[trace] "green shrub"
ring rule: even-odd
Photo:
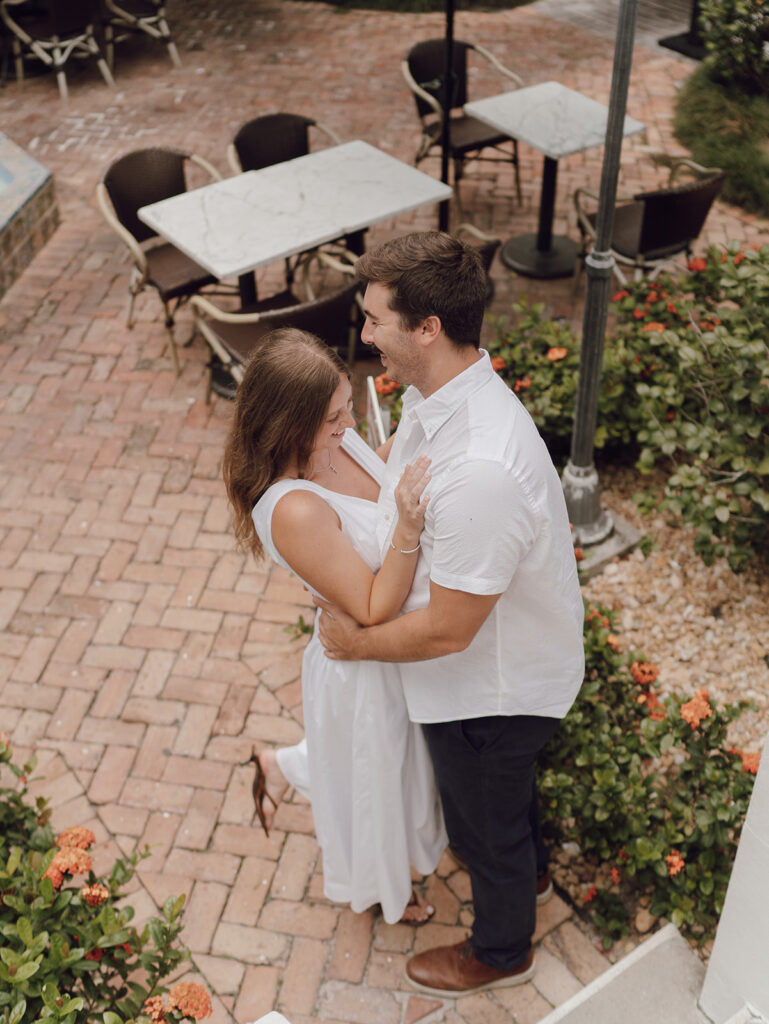
[[[662,494],[647,493],[640,498],[645,511],[660,506],[696,529],[695,548],[706,563],[725,556],[734,570],[744,569],[757,554],[769,555],[769,275],[769,247],[742,250],[735,243],[724,250],[713,248],[690,264],[690,270],[676,278],[662,274],[652,283],[643,280],[617,292],[612,300],[616,321],[605,344],[595,447],[632,452],[642,473],[659,466],[669,474]],[[513,306],[517,318],[512,325],[500,321],[488,347],[500,374],[518,393],[546,440],[557,437],[563,451],[570,436],[578,373],[579,341],[567,328],[543,321],[541,306]]]
[[[764,94],[750,95],[736,85],[713,81],[705,67],[699,67],[684,84],[676,100],[674,127],[676,138],[690,150],[695,160],[706,166],[721,168],[727,172],[721,196],[726,200],[753,212],[769,216],[769,155],[766,149],[766,139],[769,132],[769,98]]]
[[[117,1024],[137,1018],[157,1024],[205,1016],[212,1012],[210,997],[202,986],[181,981],[169,991],[160,982],[190,955],[178,942],[185,896],[167,899],[161,918],[151,918],[140,932],[130,924],[135,912],[124,900],[124,888],[131,879],[140,856],[116,860],[107,879],[94,875],[88,849],[94,840],[93,832],[78,825],[53,838],[46,801],[39,797],[33,807],[24,800],[26,780],[36,766],[34,757],[20,769],[12,762],[9,742],[0,735],[0,762],[18,778],[22,787],[0,787],[0,1012],[7,1024],[37,1024],[41,1021],[63,1024],[88,1024],[98,1018],[105,1024]],[[77,875],[85,876],[84,883],[65,885]]]
[[[708,53],[706,67],[709,74],[713,79],[755,94],[766,92],[769,87],[769,51],[764,47],[769,40],[769,15],[763,0],[700,0],[700,33]]]
[[[674,695],[661,700],[654,691],[657,668],[635,656],[621,653],[609,611],[590,608],[585,621],[586,678],[579,696],[543,755],[539,780],[542,816],[547,830],[560,841],[576,842],[605,882],[589,888],[584,897],[607,948],[627,930],[627,918],[641,896],[651,896],[651,913],[666,916],[685,931],[703,941],[715,930],[759,760],[757,755],[726,749],[726,727],[748,704],[744,702],[718,709],[702,689],[689,699]]]

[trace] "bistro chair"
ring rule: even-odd
[[[186,192],[185,164],[196,164],[213,180],[220,180],[220,176],[214,167],[200,156],[166,148],[149,148],[128,153],[112,163],[101,177],[96,194],[99,207],[107,222],[128,247],[134,263],[129,282],[129,301],[126,324],[130,328],[133,324],[133,309],[136,296],[147,287],[155,289],[163,306],[169,347],[177,377],[179,373],[179,361],[174,335],[175,314],[183,303],[205,286],[216,283],[215,277],[169,242],[165,242],[137,217],[138,208]]]
[[[331,129],[311,118],[292,113],[274,113],[257,117],[243,124],[236,133],[227,150],[227,159],[234,173],[258,169],[305,155],[310,152],[310,128],[315,129],[323,135],[334,145],[340,144],[340,139]]]
[[[300,265],[305,298],[301,298],[292,291],[287,291],[263,301],[236,311],[227,311],[219,308],[202,296],[193,296],[191,303],[195,318],[197,332],[203,337],[211,352],[206,400],[210,401],[211,390],[225,397],[234,398],[237,385],[243,380],[243,369],[254,349],[260,345],[271,331],[280,327],[293,327],[315,333],[330,346],[346,353],[348,364],[352,365],[354,359],[356,328],[355,306],[361,302],[353,269],[355,254],[346,254],[343,260],[324,252],[318,251],[306,255]],[[313,269],[339,271],[342,281],[321,294],[316,294],[317,283],[310,276]]]
[[[102,0],[105,45],[107,60],[110,68],[114,68],[114,44],[127,38],[132,34],[144,34],[165,44],[172,63],[177,68],[182,67],[177,48],[172,38],[165,11],[165,0]]]
[[[310,152],[310,129],[316,130],[333,145],[339,145],[341,140],[331,129],[314,119],[301,115],[281,112],[259,116],[247,122],[239,128],[227,150],[227,160],[234,173],[257,170],[306,155]],[[285,261],[286,286],[292,285],[297,261],[303,254],[293,258],[289,257]],[[351,238],[341,240],[341,248],[362,251],[362,238]]]
[[[707,168],[682,157],[671,164],[667,185],[659,190],[640,192],[630,198],[620,199],[620,205],[615,206],[613,229],[610,248],[615,260],[614,273],[621,285],[627,284],[627,277],[622,268],[628,268],[637,279],[644,274],[652,277],[681,254],[691,257],[693,244],[701,232],[708,214],[723,185],[725,172],[717,168]],[[585,188],[577,188],[574,197],[581,242],[574,278],[575,294],[584,259],[596,235],[596,212],[588,212],[583,200],[598,201],[598,193]],[[682,184],[676,184],[677,179],[686,175],[693,179]]]
[[[106,83],[114,87],[115,83],[97,42],[95,32],[99,22],[98,0],[0,0],[0,18],[11,35],[17,82],[23,81],[24,75],[23,61],[25,57],[34,57],[55,71],[61,99],[66,101],[68,94],[65,67],[71,56],[93,57]]]
[[[517,197],[520,205],[521,197],[517,140],[464,113],[463,108],[468,101],[468,55],[471,51],[486,60],[494,70],[506,79],[508,89],[521,87],[523,83],[520,77],[504,65],[489,51],[480,45],[454,40],[452,55],[452,80],[450,93],[449,153],[454,169],[454,183],[456,187],[464,174],[464,162],[469,159],[493,162],[510,162],[513,167]],[[422,131],[414,162],[415,166],[428,156],[441,153],[442,136],[446,41],[441,38],[415,43],[401,63],[402,74],[413,94]],[[494,148],[501,156],[480,156],[481,151]],[[512,144],[511,153],[501,147],[508,142]]]

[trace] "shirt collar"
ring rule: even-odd
[[[426,399],[421,394],[416,387],[412,386],[408,388],[403,397],[403,410],[406,415],[414,416],[420,423],[428,441],[467,398],[471,394],[488,382],[489,378],[495,375],[491,367],[489,356],[487,350],[479,349],[481,358],[449,381]]]

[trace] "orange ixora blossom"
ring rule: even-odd
[[[587,904],[593,900],[597,894],[597,888],[593,884],[588,890],[583,899],[583,903]]]
[[[177,1009],[185,1016],[200,1020],[211,1015],[213,1011],[210,995],[204,987],[194,982],[179,982],[169,990],[169,1009]]]
[[[657,322],[649,322],[642,327],[642,333],[646,333],[653,332],[660,333],[664,332],[666,328],[664,324]]]
[[[564,359],[568,354],[568,349],[564,347],[556,347],[558,346],[549,348],[546,354],[546,357],[549,361],[554,362]]]
[[[494,371],[498,371],[504,369],[507,365],[505,360],[500,356],[493,356],[490,361],[491,366]]]
[[[636,307],[633,314],[634,318],[639,320],[644,318],[646,315],[646,310],[639,307]]]
[[[611,302],[618,302],[630,296],[628,290],[622,290],[615,293],[612,297]]]
[[[397,382],[392,380],[384,373],[383,373],[374,378],[375,389],[378,394],[383,395],[389,395],[400,388],[400,384]]]
[[[89,854],[77,848],[66,848],[57,850],[48,868],[42,877],[50,878],[54,888],[59,888],[62,883],[64,874],[68,873],[72,875],[79,874],[86,874],[92,869],[92,860]]]
[[[761,753],[751,753],[745,752],[735,749],[730,752],[741,758],[742,766],[742,770],[753,774],[757,774],[761,757]]]
[[[616,652],[620,650],[621,644],[620,638],[615,634],[609,633],[606,638],[607,645],[614,651]]]
[[[630,667],[630,672],[637,683],[644,686],[648,686],[655,682],[659,674],[659,669],[655,664],[644,661],[634,661]]]
[[[653,721],[663,721],[666,717],[666,711],[663,704],[656,695],[650,692],[644,692],[638,698],[638,704],[646,704],[650,717]]]
[[[73,848],[86,850],[94,843],[96,838],[93,832],[89,829],[83,826],[71,826],[63,831],[58,837],[56,841],[59,848]]]
[[[685,865],[685,861],[677,850],[673,850],[664,858],[668,867],[668,873],[671,878],[674,877],[684,869]]]
[[[143,1007],[145,1014],[156,1024],[161,1024],[166,1020],[164,1002],[162,996],[154,996],[149,998],[144,1002]]]
[[[513,389],[516,393],[517,391],[531,387],[532,383],[531,377],[527,376],[523,378],[516,380]]]
[[[613,866],[610,870],[610,875],[613,883],[618,884],[620,880],[620,873],[616,866]]]
[[[701,258],[695,258],[688,262],[688,269],[693,272],[700,272],[705,270],[707,265],[705,259]]]
[[[99,883],[91,885],[86,885],[82,888],[81,893],[82,897],[86,904],[92,907],[98,907],[104,904],[109,897],[109,889],[105,886]]]
[[[696,691],[694,698],[685,703],[681,707],[681,717],[690,724],[691,728],[694,729],[700,724],[702,720],[712,715],[712,709],[708,702],[709,693],[707,689],[701,688]]]

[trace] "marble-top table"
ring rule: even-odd
[[[464,109],[469,114],[543,153],[544,163],[537,234],[528,234],[511,238],[502,248],[500,257],[506,265],[524,275],[541,278],[553,278],[567,276],[573,272],[578,248],[577,243],[563,236],[553,236],[552,230],[558,159],[604,143],[608,114],[607,107],[557,82],[550,81],[466,104]],[[623,131],[625,136],[644,131],[645,125],[626,115]]]
[[[240,276],[243,290],[243,275],[264,264],[308,250],[321,244],[362,230],[374,224],[426,204],[449,199],[453,189],[370,145],[358,140],[228,178],[144,207],[137,212],[140,219],[218,278]]]

